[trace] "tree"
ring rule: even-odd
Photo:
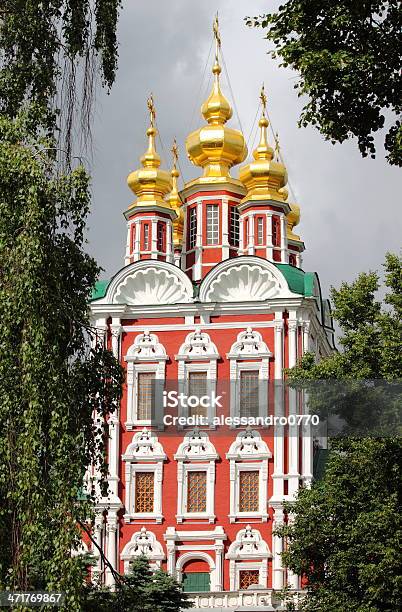
[[[85,227],[90,204],[89,178],[82,165],[75,164],[71,157],[71,125],[77,92],[75,63],[82,63],[84,117],[88,117],[96,59],[100,58],[100,71],[108,87],[113,81],[117,57],[115,31],[119,0],[47,0],[43,2],[28,0],[4,0],[1,7],[0,38],[1,57],[0,72],[0,299],[0,588],[58,590],[66,593],[66,610],[81,610],[83,567],[79,557],[70,554],[79,546],[81,535],[78,525],[92,519],[94,487],[90,488],[88,501],[79,501],[85,470],[91,463],[97,470],[101,487],[105,491],[105,448],[108,436],[107,416],[116,409],[120,397],[123,374],[119,365],[99,338],[89,350],[88,341],[93,332],[89,326],[88,301],[99,272],[96,262],[85,253]],[[67,149],[63,149],[59,137],[65,124]],[[64,72],[66,62],[71,71]]]
[[[194,605],[188,600],[181,587],[173,577],[161,570],[154,572],[150,570],[149,563],[146,557],[138,557],[131,565],[130,572],[127,576],[123,576],[117,583],[115,592],[105,589],[99,591],[89,587],[87,601],[83,607],[84,612],[108,612],[113,609],[117,612],[174,612],[190,608]]]
[[[301,114],[300,125],[305,126],[309,124],[316,126],[325,137],[333,142],[342,142],[351,137],[356,137],[361,154],[375,156],[376,151],[373,134],[385,125],[386,120],[394,121],[385,138],[385,148],[388,152],[387,160],[392,164],[402,165],[402,127],[400,119],[402,100],[400,85],[400,68],[402,44],[402,13],[400,0],[376,0],[368,2],[361,0],[287,0],[274,12],[257,17],[246,17],[246,24],[266,28],[266,38],[276,46],[271,55],[281,57],[281,66],[290,66],[299,73],[299,79],[295,86],[300,96],[308,96],[308,101]]]
[[[400,503],[402,456],[402,442],[396,428],[391,436],[348,437],[330,440],[330,453],[323,479],[312,483],[311,488],[302,489],[294,503],[286,504],[286,511],[294,516],[294,522],[285,526],[277,532],[288,540],[288,548],[284,555],[285,564],[305,579],[307,596],[301,608],[307,612],[342,610],[361,612],[393,611],[401,607],[401,565],[400,546],[402,535]],[[355,390],[352,383],[350,392],[345,382],[368,379],[389,381],[392,387],[401,378],[402,366],[400,358],[402,339],[401,307],[402,303],[402,258],[387,253],[385,267],[385,281],[389,291],[385,298],[385,309],[374,297],[379,285],[379,276],[375,273],[362,274],[350,285],[343,283],[338,291],[333,288],[334,316],[343,332],[340,342],[342,350],[316,363],[312,355],[308,353],[295,368],[288,371],[291,385],[306,384],[313,401],[318,408],[328,400],[320,391],[314,398],[315,388],[307,386],[309,381],[324,380],[342,381],[342,417],[353,425],[355,417]],[[400,390],[394,400],[399,406],[400,419]]]

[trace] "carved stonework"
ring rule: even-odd
[[[201,431],[197,428],[193,428],[195,429],[185,435],[183,441],[179,446],[177,452],[174,456],[175,460],[183,461],[200,460],[206,459],[209,460],[214,460],[219,458],[217,454],[214,446],[210,440],[208,435],[205,431]]]
[[[123,460],[128,461],[143,461],[147,460],[158,461],[162,461],[166,459],[166,455],[163,450],[163,447],[151,430],[144,429],[135,433],[131,442],[128,446],[124,455],[123,456]]]
[[[272,556],[266,543],[262,538],[260,532],[249,525],[247,525],[245,529],[240,530],[237,534],[236,539],[230,546],[226,555],[226,559],[265,559]]]
[[[285,297],[292,295],[284,277],[273,263],[266,261],[261,261],[254,257],[245,257],[241,259],[231,259],[220,264],[207,276],[200,288],[200,300],[204,302],[240,302],[261,301],[280,296]]]
[[[134,533],[131,539],[124,548],[121,554],[121,558],[125,563],[125,574],[129,569],[129,562],[140,556],[146,556],[153,566],[160,568],[161,562],[166,558],[161,544],[157,540],[155,534],[144,527],[142,527],[140,531]]]
[[[187,335],[185,342],[181,346],[178,354],[176,357],[177,360],[197,360],[206,359],[210,360],[219,358],[219,354],[215,345],[211,340],[209,335],[199,329]]]
[[[251,459],[249,458],[258,459],[267,459],[273,456],[268,447],[266,442],[262,439],[260,433],[248,427],[246,430],[241,432],[237,435],[236,440],[231,445],[229,451],[226,455],[228,459],[234,460]]]
[[[269,350],[265,342],[263,342],[261,334],[250,327],[245,331],[240,332],[237,337],[237,341],[232,345],[230,353],[226,356],[230,359],[266,358],[271,356],[272,354]]]
[[[135,339],[134,344],[129,349],[126,356],[126,360],[135,361],[153,361],[166,360],[167,358],[166,352],[164,346],[159,343],[158,336],[149,332],[149,330],[144,330],[144,334],[139,334]]]

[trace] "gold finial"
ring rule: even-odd
[[[265,93],[265,87],[263,82],[260,94],[260,100],[262,105],[263,111],[263,115],[265,118],[266,113],[267,103],[267,97]]]
[[[215,60],[217,64],[219,61],[219,51],[221,47],[221,40],[219,28],[219,22],[218,13],[217,11],[213,24],[213,32],[215,40]]]
[[[148,99],[147,100],[147,106],[149,111],[150,117],[150,123],[151,127],[154,127],[156,115],[156,112],[154,102],[153,95],[151,92],[150,95]]]
[[[170,207],[176,212],[177,216],[173,221],[173,242],[175,249],[181,248],[183,236],[184,222],[184,216],[182,208],[182,201],[178,191],[177,180],[179,176],[179,171],[177,170],[178,154],[178,147],[176,139],[174,139],[171,150],[173,161],[173,167],[171,171],[172,183],[172,189],[167,200]]]

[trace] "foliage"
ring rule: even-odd
[[[86,521],[91,515],[91,503],[77,501],[86,467],[92,463],[98,466],[100,476],[105,475],[104,449],[107,436],[106,415],[115,409],[121,393],[122,371],[110,352],[99,345],[88,351],[88,301],[99,270],[95,262],[83,252],[85,223],[89,208],[88,176],[82,167],[78,167],[69,174],[59,176],[52,152],[53,141],[43,140],[39,143],[29,136],[26,126],[32,114],[11,119],[0,117],[0,366],[0,571],[0,588],[61,590],[67,593],[68,610],[79,610],[79,592],[82,582],[82,568],[77,558],[70,554],[80,540],[77,520]],[[94,410],[98,416],[98,424],[92,421]]]
[[[305,578],[307,594],[302,609],[308,612],[343,610],[362,612],[393,611],[401,608],[401,558],[400,554],[402,534],[400,512],[402,446],[401,437],[372,437],[332,439],[330,443],[331,450],[323,480],[314,482],[311,488],[301,489],[294,504],[286,504],[286,511],[294,516],[294,522],[278,530],[278,534],[288,539],[288,549],[284,555],[284,564]],[[394,254],[386,254],[385,281],[388,288],[384,307],[374,298],[380,282],[376,273],[361,274],[355,282],[349,285],[343,282],[339,290],[332,290],[335,317],[343,332],[340,342],[342,350],[316,363],[312,354],[306,355],[297,367],[287,372],[293,384],[315,380],[331,380],[354,381],[368,378],[389,380],[392,386],[401,376],[400,352],[402,337],[401,307],[402,303],[402,259]],[[344,393],[343,417],[351,423],[356,415],[355,396],[352,384],[352,391]],[[312,399],[318,406],[328,399],[319,394],[315,398],[313,386]],[[400,396],[395,399],[400,411]]]
[[[266,38],[275,44],[275,50],[272,54],[281,58],[283,66],[290,66],[301,75],[295,86],[299,95],[309,97],[300,119],[300,124],[304,126],[310,124],[316,126],[324,136],[334,142],[342,142],[352,136],[357,138],[359,148],[363,156],[375,156],[374,133],[384,127],[386,119],[393,118],[394,123],[385,137],[385,147],[388,152],[387,160],[392,164],[402,165],[402,128],[400,120],[402,101],[400,82],[400,62],[402,42],[402,13],[400,0],[376,0],[368,2],[361,0],[287,0],[274,12],[254,18],[246,17],[247,24],[266,28]]]
[[[112,610],[119,612],[175,612],[193,607],[192,603],[188,600],[181,587],[173,577],[161,570],[152,573],[149,567],[149,563],[146,557],[138,557],[131,565],[131,571],[129,575],[123,577],[117,584],[115,592],[105,589],[97,590],[92,587],[88,588],[86,602],[83,606],[83,612],[108,612]]]
[[[81,105],[82,128],[89,130],[95,75],[100,71],[104,83],[108,88],[113,84],[117,63],[116,23],[121,0],[45,0],[41,2],[34,0],[3,0],[1,8],[0,44],[1,54],[0,85],[0,110],[12,118],[16,117],[27,102],[41,109],[41,117],[31,124],[32,128],[44,127],[52,133],[56,125],[60,128],[63,123],[66,130],[68,155],[70,151],[74,111],[79,99],[77,91],[80,81],[82,86]]]
[[[278,533],[288,538],[288,551],[283,554],[284,564],[306,579],[307,596],[301,608],[306,612],[332,612],[336,610],[347,610],[351,612],[393,612],[401,607],[401,555],[402,535],[399,497],[401,489],[402,447],[400,439],[366,439],[356,440],[344,439],[334,441],[323,480],[314,483],[311,489],[301,489],[295,504],[286,506],[287,511],[296,514],[294,523],[281,529]]]

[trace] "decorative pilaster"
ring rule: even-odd
[[[109,511],[107,519],[107,532],[108,536],[107,543],[107,558],[114,570],[117,570],[117,560],[116,556],[117,546],[116,540],[117,538],[118,522],[117,513]],[[106,567],[106,585],[113,587],[115,584],[115,580],[114,576],[109,567]]]
[[[272,578],[273,589],[280,590],[284,587],[284,572],[282,560],[283,546],[283,538],[277,535],[273,535],[272,539],[273,545],[273,561],[272,565],[273,571],[273,580]],[[272,529],[274,531],[282,526],[283,524],[284,513],[282,507],[275,507]]]

